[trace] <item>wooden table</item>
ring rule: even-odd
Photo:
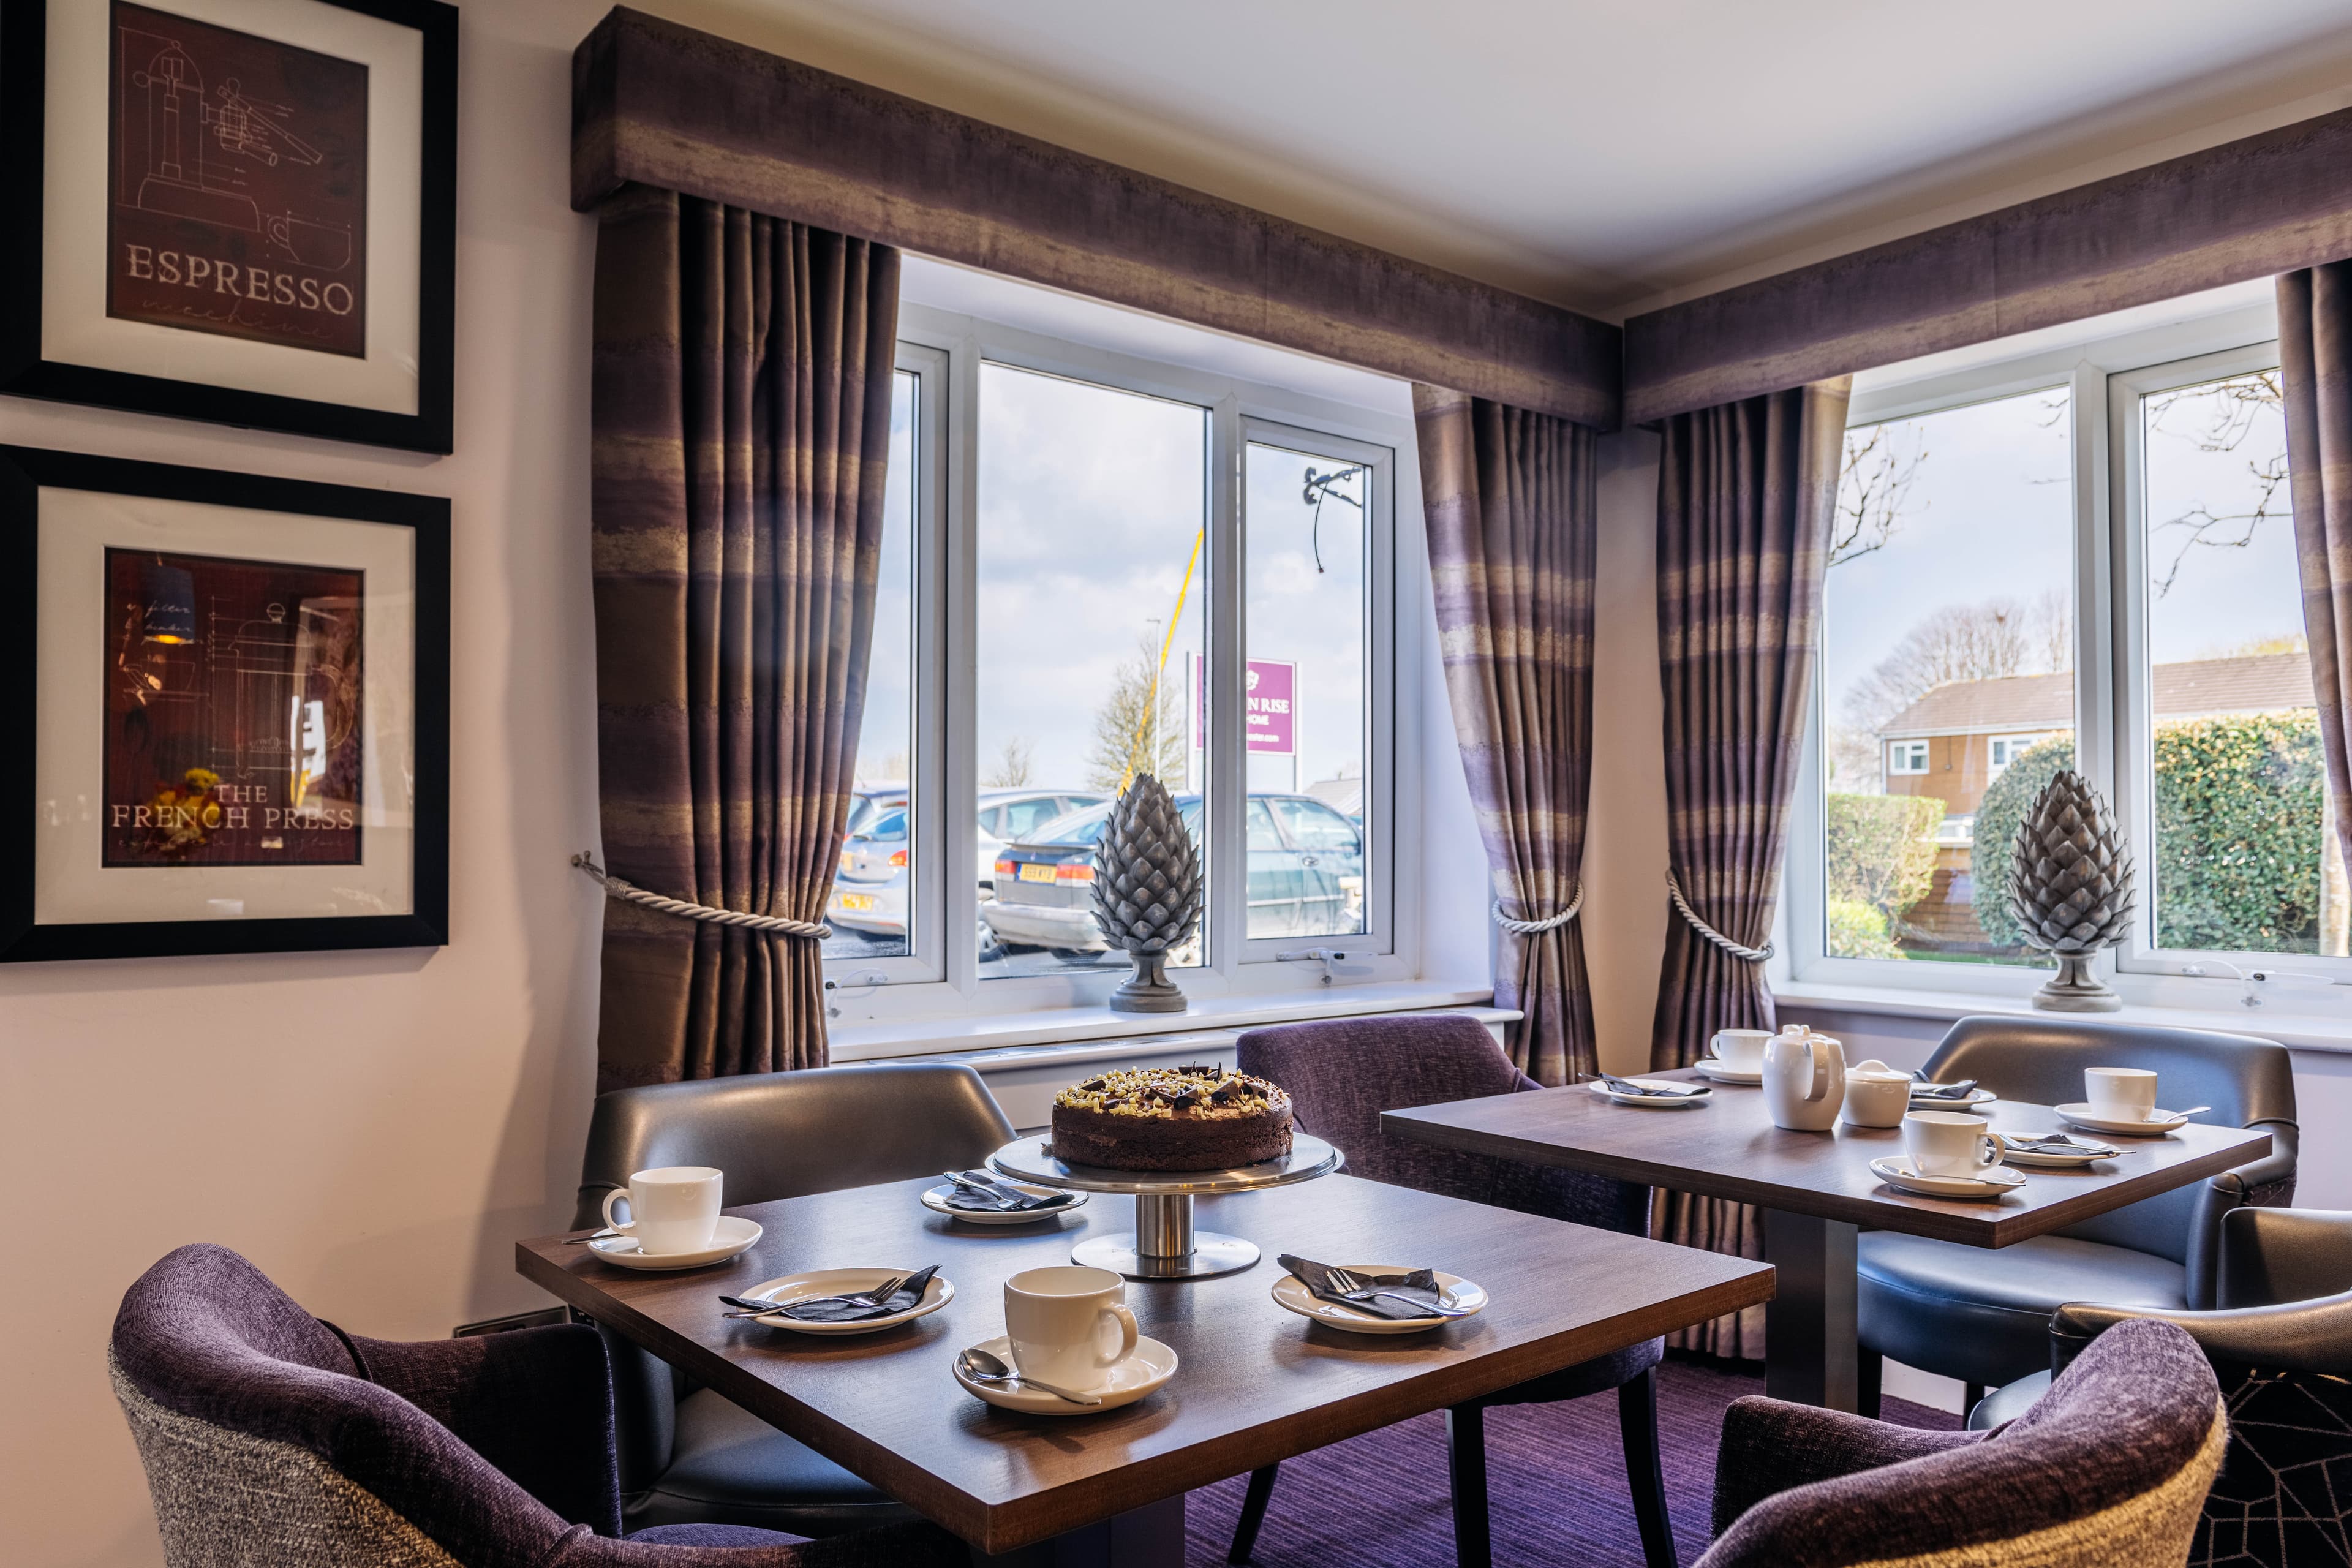
[[[1181,1367],[1167,1387],[1123,1410],[1061,1419],[1002,1413],[962,1392],[950,1372],[958,1351],[1003,1332],[1002,1281],[1023,1268],[1064,1263],[1081,1235],[1132,1228],[1131,1201],[1096,1195],[1080,1212],[1030,1226],[991,1228],[958,1224],[919,1206],[919,1179],[733,1209],[764,1226],[762,1242],[734,1263],[670,1275],[620,1269],[555,1237],[517,1244],[519,1270],[573,1307],[646,1348],[991,1554],[1061,1538],[1039,1562],[1117,1561],[1126,1568],[1182,1562],[1182,1495],[1190,1489],[1768,1300],[1772,1272],[1763,1265],[1339,1175],[1292,1187],[1202,1201],[1203,1223],[1257,1242],[1269,1261],[1231,1277],[1127,1286],[1141,1331],[1175,1349]],[[1389,1262],[1444,1268],[1485,1285],[1493,1301],[1481,1314],[1421,1335],[1372,1337],[1335,1331],[1285,1311],[1270,1297],[1282,1250],[1337,1262]],[[933,1315],[870,1337],[818,1338],[725,1320],[717,1298],[800,1269],[866,1265],[909,1268],[938,1261],[957,1298]]]
[[[1767,1315],[1767,1389],[1777,1397],[1852,1411],[1856,1404],[1856,1237],[1861,1228],[1888,1229],[1988,1248],[2010,1246],[2258,1159],[2270,1150],[2268,1131],[2192,1124],[2165,1138],[2107,1140],[2124,1152],[2116,1158],[2077,1172],[2022,1167],[2026,1185],[1994,1201],[1942,1200],[1906,1194],[1883,1184],[1867,1167],[1869,1159],[1902,1152],[1900,1131],[1840,1125],[1832,1132],[1794,1132],[1771,1124],[1760,1089],[1717,1083],[1709,1104],[1688,1109],[1652,1110],[1618,1106],[1582,1085],[1385,1112],[1382,1128],[1401,1137],[1446,1147],[1611,1175],[1623,1180],[1758,1205],[1765,1211],[1767,1258],[1780,1271]],[[2064,1125],[2050,1108],[1997,1101],[1985,1119],[1991,1129],[2021,1133],[2048,1131]],[[1651,1076],[1695,1079],[1687,1070]]]

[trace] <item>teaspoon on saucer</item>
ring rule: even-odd
[[[992,1353],[972,1346],[960,1352],[958,1365],[964,1375],[975,1382],[983,1383],[1010,1382],[1038,1389],[1081,1405],[1096,1405],[1103,1403],[1101,1396],[1071,1392],[1023,1376]]]

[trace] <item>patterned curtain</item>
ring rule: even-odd
[[[2344,864],[2352,864],[2352,759],[2347,759],[2347,732],[2352,732],[2352,260],[2283,275],[2277,280],[2278,316],[2294,516],[2304,611],[2333,816]]]
[[[1836,499],[1849,382],[1842,379],[1676,416],[1664,421],[1657,521],[1657,588],[1671,873],[1696,917],[1738,946],[1759,951],[1769,943],[1782,865],[1785,832],[1815,667],[1829,524]],[[1717,1028],[1777,1026],[1761,963],[1735,956],[1706,939],[1678,911],[1672,913],[1653,1029],[1652,1068],[1684,1067],[1697,1058]],[[1760,1259],[1762,1216],[1747,1205],[1667,1193],[1658,1235],[1674,1242]],[[1761,1359],[1764,1313],[1759,1307],[1680,1332],[1672,1342],[1718,1356]]]
[[[1417,433],[1440,647],[1465,772],[1489,867],[1493,894],[1507,919],[1542,923],[1566,911],[1579,897],[1591,769],[1593,607],[1597,507],[1593,432],[1562,419],[1418,384],[1414,391]],[[1537,932],[1503,931],[1495,1003],[1524,1013],[1510,1039],[1512,1060],[1541,1084],[1559,1085],[1597,1071],[1591,1000],[1580,926],[1572,917]]]
[[[594,289],[593,525],[603,845],[612,873],[650,891],[709,906],[811,921],[823,918],[845,826],[874,619],[898,310],[898,254],[891,248],[653,188],[630,186],[601,207]],[[820,950],[811,938],[714,926],[607,900],[603,951],[598,1089],[822,1066],[826,1060]]]

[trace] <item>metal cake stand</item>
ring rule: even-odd
[[[1344,1158],[1332,1145],[1308,1135],[1294,1132],[1292,1152],[1280,1159],[1244,1167],[1197,1173],[1148,1173],[1073,1164],[1055,1158],[1045,1149],[1050,1139],[1043,1135],[1018,1140],[995,1152],[988,1162],[996,1172],[1018,1181],[1076,1191],[1134,1195],[1138,1230],[1085,1239],[1072,1250],[1073,1262],[1109,1269],[1137,1280],[1204,1279],[1244,1270],[1259,1260],[1260,1249],[1249,1240],[1193,1228],[1195,1197],[1246,1192],[1314,1179],[1339,1170]]]

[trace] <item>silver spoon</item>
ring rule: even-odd
[[[1100,1396],[1071,1392],[1023,1376],[993,1354],[974,1346],[961,1352],[958,1366],[969,1379],[980,1383],[1015,1382],[1046,1392],[1080,1405],[1100,1405],[1103,1402]]]

